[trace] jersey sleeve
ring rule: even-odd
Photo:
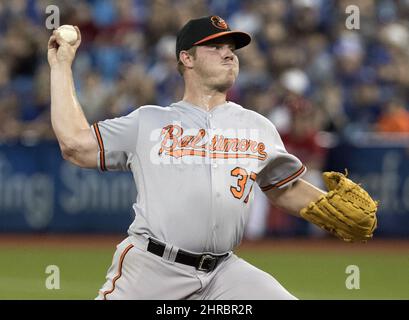
[[[92,125],[92,130],[98,143],[99,148],[98,157],[98,168],[102,171],[113,171],[117,170],[126,171],[130,171],[130,159],[135,154],[137,141],[138,132],[139,112],[137,110],[125,116],[97,122]]]
[[[271,124],[270,136],[273,147],[270,155],[269,156],[269,161],[265,167],[261,171],[258,175],[257,181],[262,191],[267,191],[273,188],[283,188],[291,184],[304,175],[307,169],[297,157],[287,152],[280,136],[273,124]]]

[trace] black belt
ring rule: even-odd
[[[175,261],[176,262],[195,267],[198,270],[208,272],[213,271],[216,267],[224,258],[228,256],[228,253],[220,256],[217,256],[209,254],[193,254],[180,249],[179,249],[176,256]],[[149,237],[149,243],[147,249],[150,252],[161,257],[163,256],[165,249],[166,245],[155,240]]]

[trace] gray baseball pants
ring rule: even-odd
[[[163,254],[171,258],[165,259],[147,251],[148,240],[141,236],[129,236],[118,245],[106,277],[106,282],[98,293],[97,300],[111,299],[134,300],[177,300],[181,299],[210,300],[290,300],[297,299],[292,295],[269,274],[253,266],[231,252],[212,272],[199,271],[195,267],[173,262],[175,254]]]

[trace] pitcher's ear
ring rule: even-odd
[[[182,50],[179,54],[179,59],[182,64],[187,68],[192,68],[193,66],[193,64],[194,56],[189,53],[188,51],[184,50]]]

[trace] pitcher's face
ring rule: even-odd
[[[201,78],[203,83],[209,87],[215,88],[221,91],[225,91],[233,85],[239,73],[239,63],[237,55],[234,53],[235,47],[234,41],[229,37],[223,37],[221,38],[215,39],[198,46],[196,52],[196,57],[193,68],[196,74]]]

